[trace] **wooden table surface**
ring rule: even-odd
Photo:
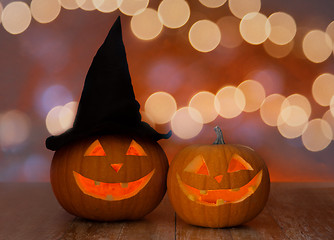
[[[58,203],[53,195],[50,184],[46,183],[0,183],[0,240],[40,240],[76,239],[80,240],[133,239],[236,239],[266,239],[308,239],[312,240],[319,239],[334,240],[334,183],[272,183],[270,196],[267,205],[260,215],[248,223],[238,227],[223,229],[214,229],[191,226],[185,223],[175,215],[175,214],[166,196],[162,202],[154,211],[141,220],[129,222],[100,223],[77,218],[65,212]]]

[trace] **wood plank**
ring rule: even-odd
[[[288,238],[293,240],[296,239],[334,239],[334,183],[272,183],[272,200],[269,206],[271,212],[277,223],[283,230]]]
[[[119,239],[125,239],[123,240],[132,239],[146,239],[169,240],[175,238],[175,221],[174,212],[166,194],[160,205],[151,213],[147,215],[144,219],[140,221],[128,222],[125,224],[120,235]]]
[[[203,240],[212,239],[227,240],[231,240],[233,239],[230,231],[228,228],[224,229],[221,229],[207,228],[195,226],[185,223],[182,219],[177,216],[176,217],[176,238],[174,239],[181,240]]]
[[[268,207],[271,203],[271,197],[270,195],[267,205],[259,215],[251,221],[240,226],[236,227],[230,229],[233,239],[237,240],[241,240],[245,239],[250,240],[261,240],[259,239],[267,240],[276,239],[283,240],[288,239],[285,234],[275,220],[270,212],[269,207]]]
[[[275,220],[271,215],[267,207],[265,207],[263,211],[253,220],[240,226],[222,229],[218,229],[204,228],[192,226],[183,222],[184,221],[177,216],[176,225],[177,232],[176,239],[232,239],[241,240],[245,239],[250,240],[258,240],[262,239],[266,240],[273,239],[279,239],[281,240],[288,239]],[[268,200],[269,204],[270,204],[270,199]]]
[[[154,211],[141,220],[132,222],[128,221],[109,223],[101,223],[77,218],[65,212],[58,203],[53,195],[50,184],[46,183],[0,183],[0,239],[13,240],[19,239],[32,240],[88,239],[92,240],[115,239],[224,239],[293,239],[333,239],[334,233],[334,183],[272,183],[271,191],[268,204],[260,215],[250,222],[238,227],[223,229],[215,229],[192,226],[183,222],[180,218],[176,217],[166,196],[162,202]]]
[[[98,222],[77,218],[75,219],[70,227],[63,236],[64,239],[83,240],[120,239],[158,239],[165,240],[173,239],[175,234],[174,231],[174,216],[172,208],[166,195],[159,206],[149,214],[140,220],[134,221],[108,222]]]
[[[51,187],[49,183],[0,183],[0,239],[13,240],[32,239],[37,240],[60,239],[71,222],[74,217],[65,212],[58,203],[53,195]]]
[[[71,239],[72,240],[104,240],[102,239],[114,240],[119,239],[119,235],[120,235],[125,224],[125,222],[116,222],[112,223],[108,222],[97,222],[76,217],[66,232],[62,237],[62,239],[67,240]]]

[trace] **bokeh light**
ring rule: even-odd
[[[300,94],[292,94],[286,98],[282,104],[282,109],[293,106],[297,106],[304,110],[305,114],[306,113],[308,119],[310,116],[312,111],[310,102],[309,101],[306,97]]]
[[[306,97],[302,95],[298,94],[293,94],[284,99],[281,105],[281,111],[278,118],[277,122],[277,126],[279,131],[281,135],[289,139],[296,138],[302,135],[306,129],[308,124],[308,120],[311,114],[311,107],[310,103]]]
[[[25,3],[20,1],[14,1],[5,6],[5,7],[2,12],[2,24],[6,31],[12,34],[19,34],[23,32],[27,29],[30,24],[31,20],[31,14],[29,6]]]
[[[0,24],[2,20],[1,21],[2,17],[1,18],[2,15],[3,7],[1,3],[0,1]]]
[[[39,114],[44,118],[50,110],[54,107],[58,105],[64,105],[69,102],[73,101],[73,97],[71,93],[65,86],[56,84],[58,85],[53,85],[39,91],[38,91],[37,95],[36,104],[36,108]]]
[[[269,55],[275,58],[282,58],[287,56],[292,50],[294,46],[294,41],[290,41],[290,42],[284,45],[278,45],[268,40],[263,43],[263,46],[265,50],[268,54]]]
[[[270,126],[277,126],[278,118],[281,112],[281,108],[283,101],[284,103],[285,98],[283,95],[279,94],[274,94],[267,96],[263,102],[260,108],[260,113],[261,117],[264,122],[265,123]]]
[[[78,8],[86,1],[84,0],[59,0],[59,2],[63,8],[70,10],[73,10]]]
[[[204,52],[209,52],[213,50],[219,45],[221,37],[221,34],[218,26],[214,22],[207,20],[200,20],[193,24],[189,32],[189,40],[191,44],[197,51]]]
[[[59,113],[59,122],[62,128],[64,129],[68,129],[72,127],[75,116],[71,110],[63,106]]]
[[[233,16],[227,16],[220,18],[217,22],[217,24],[220,30],[221,34],[221,39],[220,44],[225,47],[228,48],[234,48],[240,46],[243,40],[240,34],[239,29],[240,20],[237,18]]]
[[[157,124],[163,124],[169,122],[176,111],[177,109],[177,105],[175,100],[173,96],[165,92],[158,92],[154,93],[146,100],[144,108],[145,113]]]
[[[78,104],[77,102],[73,101],[64,105],[64,107],[60,110],[59,115],[59,120],[61,127],[65,130],[67,130],[73,126],[73,123],[76,115]]]
[[[240,31],[241,35],[245,41],[251,44],[257,45],[263,43],[269,37],[271,30],[270,22],[268,20],[266,16],[260,13],[256,13],[252,12],[245,15],[242,19],[240,23]]]
[[[238,87],[243,93],[245,97],[246,103],[245,107],[244,107],[243,111],[248,112],[253,112],[259,109],[262,103],[265,98],[265,90],[263,86],[259,82],[252,80],[246,80],[241,83]]]
[[[77,113],[79,103],[75,101],[71,101],[71,102],[65,104],[64,107],[65,107],[71,110],[74,114],[75,116]]]
[[[313,97],[318,104],[322,106],[329,106],[330,104],[331,99],[334,95],[334,75],[329,73],[325,73],[318,76],[313,83],[312,88],[312,93]]]
[[[190,10],[189,6],[187,2],[183,0],[165,0],[160,3],[158,10],[158,12],[160,20],[163,24],[164,25],[169,28],[178,28],[183,26],[189,20],[190,14]]]
[[[329,110],[327,111],[326,111],[322,118],[324,120],[330,125],[332,132],[332,140],[334,140],[334,114],[333,116],[330,110]]]
[[[302,141],[305,147],[310,151],[316,152],[324,149],[329,145],[331,141],[333,136],[331,128],[329,124],[325,121],[321,119],[314,119],[309,122],[309,123],[306,130],[305,131],[302,136]]]
[[[83,4],[82,1],[83,0],[77,0],[78,4],[80,8],[86,11],[91,11],[96,10],[96,8],[93,2],[93,0],[84,0]]]
[[[37,22],[42,23],[48,23],[56,19],[60,12],[61,8],[61,6],[58,0],[32,0],[30,5],[31,13],[33,17]]]
[[[261,0],[229,0],[229,7],[231,12],[237,17],[241,19],[247,14],[253,12],[259,12],[261,8]]]
[[[53,135],[58,135],[64,132],[73,126],[73,124],[75,117],[77,111],[78,103],[74,101],[72,101],[62,106],[60,105],[56,106],[50,110],[46,117],[46,127],[49,133]]]
[[[201,122],[202,122],[201,114],[195,109],[189,107],[185,107],[176,111],[171,120],[171,126],[173,133],[177,136],[182,139],[189,139],[194,137],[198,135],[202,129],[203,125]]]
[[[74,115],[76,115],[78,106],[78,102],[76,101],[71,101],[64,105],[65,108],[67,108],[72,111]]]
[[[121,12],[125,14],[125,15],[132,16],[137,15],[143,12],[147,7],[149,3],[149,0],[122,0],[122,2],[119,8]]]
[[[225,4],[227,0],[199,0],[203,5],[209,8],[217,8]]]
[[[334,116],[334,95],[333,95],[330,102],[330,110],[333,116]]]
[[[176,28],[182,27],[189,19],[190,15],[190,10],[189,6],[187,2],[183,0],[163,0],[160,4],[158,10],[158,14],[161,21],[166,27],[175,29]]]
[[[281,111],[279,117],[278,125],[283,122],[292,127],[296,127],[305,124],[308,120],[308,116],[304,109],[300,107],[295,105],[283,107],[284,101],[281,108]]]
[[[135,36],[140,39],[145,40],[149,40],[153,39],[159,35],[162,30],[163,26],[158,16],[158,12],[150,8],[147,8],[146,10],[139,14],[132,17],[131,22],[131,29]]]
[[[63,108],[63,106],[57,106],[53,108],[52,108],[47,115],[46,120],[46,126],[49,133],[53,135],[58,135],[64,132],[65,130],[62,126],[60,120],[60,114]]]
[[[215,99],[215,95],[213,93],[206,91],[201,91],[194,95],[191,99],[189,103],[189,107],[196,109],[201,115],[203,122],[204,123],[208,123],[214,120],[215,120],[218,115],[217,111],[215,109],[214,103]],[[195,121],[196,120],[196,116],[194,116]]]
[[[326,32],[331,38],[333,43],[334,41],[334,21],[333,21],[327,26],[326,31]],[[333,49],[334,51],[334,46]]]
[[[147,123],[153,128],[155,128],[155,123],[153,119],[147,114],[145,113],[147,112],[141,111],[140,112],[142,119],[142,121]]]
[[[105,13],[109,13],[114,11],[118,9],[119,8],[122,1],[123,0],[93,0],[93,5],[94,3],[95,8],[101,12]]]
[[[269,20],[271,27],[271,31],[269,36],[269,40],[278,45],[285,45],[291,41],[292,41],[296,34],[297,28],[295,21],[292,16],[286,13],[282,12],[276,12],[269,16],[268,20]]]
[[[29,136],[31,129],[31,121],[27,114],[18,110],[10,110],[1,115],[0,116],[0,145],[3,150],[9,149],[15,147],[20,144],[24,142]]]
[[[323,62],[328,59],[328,58],[331,54],[333,50],[333,44],[331,39],[329,35],[326,33],[320,30],[312,30],[306,34],[303,40],[302,47],[303,45],[303,51],[307,59],[315,63],[319,63]]]
[[[245,97],[242,91],[239,89],[233,86],[226,86],[219,90],[216,95],[215,100],[215,108],[219,115],[225,118],[233,118],[241,114],[245,107],[246,103]]]
[[[282,115],[279,115],[277,122],[277,127],[279,131],[282,136],[289,139],[293,139],[298,137],[302,135],[305,131],[307,127],[308,123],[307,118],[302,124],[293,126],[287,123],[296,121],[296,116],[298,120],[299,118],[300,120],[300,116],[297,116],[298,113],[295,114],[291,114],[290,117],[291,115],[293,116],[286,120],[285,122],[282,118]],[[295,108],[300,110],[299,113],[300,115],[300,111],[303,112],[303,111],[304,110],[296,106],[295,106],[291,108]],[[295,111],[293,109],[289,109],[290,113],[291,112]],[[301,114],[305,117],[306,116],[305,112]],[[284,110],[283,113],[284,115]]]

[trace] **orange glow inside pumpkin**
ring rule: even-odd
[[[232,157],[227,171],[228,173],[235,172],[243,170],[253,170],[253,169],[250,165],[250,164],[245,161],[242,157],[236,154],[235,153]]]
[[[206,164],[203,156],[202,155],[198,155],[188,164],[184,170],[184,171],[189,172],[190,172],[202,175],[210,175]]]
[[[220,183],[222,181],[223,175],[219,175],[214,177],[217,182]]]
[[[201,190],[190,186],[183,182],[177,173],[177,178],[179,185],[184,193],[189,199],[198,203],[203,204],[209,206],[217,206],[228,203],[237,203],[242,201],[254,193],[260,184],[262,179],[262,169],[255,177],[246,184],[240,188],[228,189],[206,190]]]
[[[82,192],[83,192],[87,195],[100,199],[110,201],[116,201],[126,199],[134,196],[145,187],[148,182],[149,182],[155,171],[156,170],[152,170],[149,174],[137,180],[131,182],[123,183],[108,183],[96,181],[85,177],[78,173],[73,170],[73,174],[77,184]]]
[[[136,141],[132,140],[132,141],[126,153],[126,155],[143,156],[147,156],[146,152],[144,150]]]
[[[106,156],[106,154],[102,146],[98,140],[95,140],[88,148],[85,153],[84,156]]]
[[[119,163],[117,164],[111,164],[111,166],[116,172],[117,173],[123,165],[123,163]]]

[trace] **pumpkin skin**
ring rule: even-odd
[[[164,152],[158,143],[140,138],[133,138],[126,136],[116,136],[106,135],[81,140],[63,147],[55,152],[51,166],[50,174],[53,191],[58,201],[63,208],[70,213],[77,216],[93,220],[103,221],[130,220],[141,218],[153,210],[161,201],[166,191],[166,179],[168,168],[168,161]],[[134,141],[144,154],[133,153],[130,147]],[[91,149],[97,142],[100,148]]]
[[[254,218],[261,212],[265,205],[268,198],[270,187],[270,182],[268,170],[264,162],[259,155],[254,152],[251,148],[241,145],[223,144],[217,145],[195,145],[187,147],[177,154],[171,163],[168,174],[167,183],[167,190],[170,201],[179,217],[189,224],[206,227],[218,228],[235,226],[246,222]],[[239,159],[246,162],[245,165],[251,168],[234,171],[237,165],[230,167],[229,165],[232,160]],[[201,167],[197,172],[191,171],[197,168],[192,163],[198,161],[199,155],[206,165]]]

